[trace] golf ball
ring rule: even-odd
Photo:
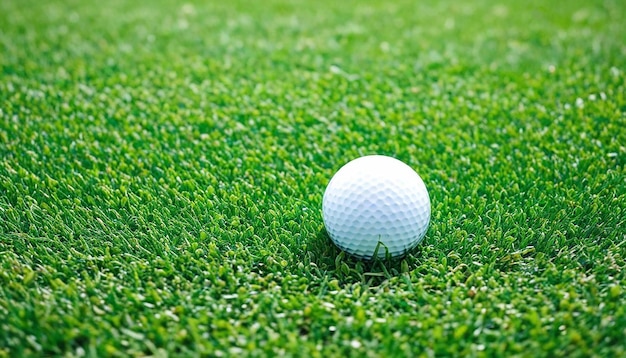
[[[431,210],[428,192],[420,176],[410,167],[397,159],[380,155],[371,155],[358,158],[344,165],[331,179],[323,195],[322,211],[325,228],[333,242],[341,249],[350,254],[363,259],[373,259],[376,252],[379,258],[384,258],[388,254],[392,257],[400,257],[416,246],[424,237],[428,228]]]

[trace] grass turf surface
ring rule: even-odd
[[[623,30],[626,6],[620,1],[572,1],[552,7],[540,1],[471,2],[355,1],[339,2],[270,1],[257,4],[205,2],[43,1],[1,1],[0,7],[0,356],[45,355],[273,355],[440,355],[617,356],[626,354],[625,191],[626,36]],[[401,261],[365,263],[340,254],[324,233],[320,210],[323,189],[334,172],[349,159],[372,153],[392,155],[418,170],[431,194],[433,216],[425,241]]]

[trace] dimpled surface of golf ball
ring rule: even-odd
[[[410,167],[397,159],[380,155],[373,155],[357,158],[344,165],[331,179],[323,195],[322,211],[324,224],[331,239],[339,248],[350,254],[363,259],[373,259],[378,246],[377,256],[382,259],[388,254],[393,258],[402,256],[417,245],[424,237],[429,225],[431,210],[428,192],[420,176]]]

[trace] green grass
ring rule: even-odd
[[[234,355],[269,356],[596,356],[626,356],[626,42],[624,1],[574,1],[559,3],[473,0],[468,2],[362,1],[173,1],[13,1],[0,1],[0,356]],[[320,209],[324,186],[339,167],[355,157],[375,153],[392,155],[418,170],[431,193],[432,219],[425,241],[402,260],[366,263],[339,253],[324,232]]]

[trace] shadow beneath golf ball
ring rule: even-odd
[[[417,264],[415,259],[411,259],[411,254],[417,250],[413,250],[406,256],[395,259],[385,259],[363,260],[350,255],[342,251],[333,243],[325,229],[323,227],[314,238],[309,242],[309,255],[311,263],[315,265],[320,272],[328,275],[329,281],[335,279],[342,285],[360,282],[369,286],[377,286],[390,279],[415,268]]]

